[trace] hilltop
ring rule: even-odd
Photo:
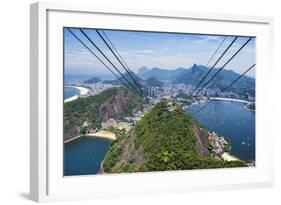
[[[146,84],[149,86],[161,87],[165,84],[164,83],[158,80],[154,77],[151,77],[146,80]]]
[[[155,77],[150,77],[147,79],[143,79],[134,73],[135,72],[130,71],[131,76],[127,73],[123,73],[124,77],[132,84],[135,84],[131,77],[132,76],[134,80],[138,82],[140,87],[143,87],[141,88],[145,89],[150,86],[162,87],[165,84],[159,80]],[[128,82],[124,80],[124,79],[120,77],[120,78],[112,80],[107,80],[103,81],[104,84],[121,85],[123,85],[122,80],[126,83]]]
[[[197,169],[208,168],[237,167],[245,166],[245,163],[241,161],[223,161],[215,151],[212,143],[209,139],[209,132],[197,122],[179,106],[172,102],[163,101],[159,103],[154,107],[127,133],[120,136],[112,145],[105,157],[103,164],[103,168],[106,173],[135,172],[152,171],[177,170]]]
[[[151,69],[145,68],[147,67],[143,67],[139,69],[138,74],[141,77],[145,79],[147,79],[151,77],[155,77],[156,79],[164,81],[166,80],[170,80],[175,78],[186,69],[184,68],[179,68],[171,70],[164,69],[156,67],[154,67]]]
[[[84,81],[84,83],[89,84],[101,82],[101,79],[97,77],[93,77],[89,79]]]
[[[130,72],[130,76],[129,74],[125,72],[124,74],[123,72],[123,76],[131,83],[134,84],[134,82],[131,77],[132,76],[134,80],[140,82],[138,83],[142,84],[144,80],[137,76],[133,71],[128,71]],[[126,83],[128,82],[126,81],[125,81],[123,77],[119,77],[118,79],[108,80],[103,81],[104,84],[120,85],[123,85],[122,81]]]

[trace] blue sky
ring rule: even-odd
[[[176,34],[166,33],[144,32],[118,31],[105,30],[105,32],[126,62],[133,71],[137,72],[139,68],[144,66],[148,68],[158,67],[164,69],[175,69],[179,67],[189,68],[194,64],[206,65],[213,53],[224,38],[224,36],[189,34]],[[70,32],[65,29],[64,33],[65,47],[65,74],[68,75],[113,76],[81,43],[77,41]],[[255,62],[255,39],[252,39],[248,45],[227,65],[226,69],[230,69],[238,73],[242,73]],[[102,41],[94,29],[84,29],[85,32],[112,61],[122,71],[124,71],[121,66]],[[248,40],[248,37],[239,37],[238,39],[216,67],[222,66],[227,60],[242,44]],[[75,34],[100,57],[107,62],[81,33],[78,29],[71,29]],[[217,54],[209,64],[211,67],[233,39],[233,37],[227,37]],[[253,69],[247,74],[252,77],[255,77],[255,69]]]

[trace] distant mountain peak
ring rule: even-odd
[[[161,69],[157,67],[154,67],[150,70],[161,70]]]
[[[197,64],[194,64],[191,69],[192,69],[192,73],[195,73],[197,68]]]
[[[89,79],[84,81],[84,83],[88,83],[89,84],[101,82],[101,79],[97,77],[93,77]]]
[[[187,69],[183,67],[179,67],[174,70],[185,70]]]
[[[158,80],[169,80],[179,74],[185,70],[185,68],[179,68],[171,70],[169,69],[165,69],[157,67],[153,67],[150,69],[144,68],[146,69],[140,68],[138,74],[141,78],[147,79],[151,77],[155,77]]]
[[[152,86],[161,87],[165,84],[164,83],[158,80],[154,77],[151,77],[146,80],[147,85]]]
[[[139,67],[138,74],[140,75],[147,72],[148,71],[150,70],[145,66],[144,66],[140,68]]]

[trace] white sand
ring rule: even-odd
[[[238,161],[240,160],[236,157],[230,154],[230,153],[225,152],[222,154],[222,158],[227,161]]]
[[[79,90],[79,94],[83,96],[83,95],[87,95],[89,93],[89,89],[84,87],[78,86],[68,86],[66,87],[71,87],[75,88]]]
[[[70,87],[75,88],[79,90],[79,95],[81,96],[83,96],[87,95],[90,91],[89,89],[84,87],[78,86],[67,86],[65,87]],[[64,100],[64,104],[65,103],[78,99],[79,97],[80,96],[77,95],[73,96]]]
[[[96,137],[105,138],[113,140],[116,140],[117,139],[115,134],[114,133],[102,130],[101,131],[97,131],[99,132],[85,134],[85,136],[90,137]]]
[[[78,99],[78,95],[74,95],[76,96],[73,96],[64,100],[64,104],[65,103]]]

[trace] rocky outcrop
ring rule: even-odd
[[[115,96],[113,100],[111,100],[107,101],[100,106],[100,109],[99,109],[102,114],[102,122],[105,122],[111,118],[113,118],[113,119],[121,117],[121,116],[126,110],[126,108],[128,104],[128,96],[125,95],[124,90],[123,90],[120,92]]]
[[[75,101],[65,104],[64,113],[64,142],[79,135],[88,133],[90,131],[102,128],[101,127],[101,123],[106,121],[110,119],[118,119],[124,116],[128,115],[134,110],[138,110],[141,106],[143,102],[140,98],[125,88],[120,87],[118,88],[112,88],[108,89],[97,95],[78,99]]]
[[[65,142],[70,140],[74,138],[75,137],[79,136],[80,134],[80,127],[74,126],[76,127],[71,127],[71,128],[66,130],[66,133],[64,133],[64,140]]]

